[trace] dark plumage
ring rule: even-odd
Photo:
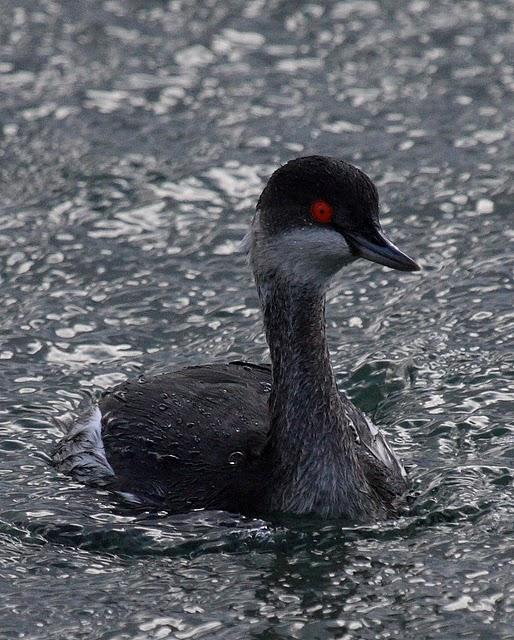
[[[275,171],[259,198],[258,209],[263,212],[263,223],[270,232],[277,233],[287,228],[315,225],[309,214],[309,208],[312,201],[329,199],[334,208],[334,218],[333,225],[350,230],[362,227],[364,223],[374,224],[378,221],[379,199],[375,186],[368,176],[358,168],[340,159],[316,156],[292,160]],[[275,215],[275,211],[280,211],[280,215]]]
[[[238,512],[247,511],[247,505],[256,500],[263,486],[250,474],[241,473],[241,467],[248,471],[264,446],[266,435],[266,416],[271,377],[269,367],[243,364],[222,364],[188,368],[181,371],[152,378],[146,382],[128,381],[103,395],[99,404],[103,417],[103,437],[107,458],[117,473],[111,487],[145,497],[147,501],[160,503],[177,512],[203,507]]]
[[[404,470],[380,432],[336,387],[326,342],[324,293],[332,277],[343,266],[360,256],[403,270],[416,270],[418,266],[383,237],[378,220],[378,196],[370,178],[351,165],[335,159],[313,156],[292,161],[275,172],[262,193],[247,245],[261,303],[272,366],[239,363],[199,366],[151,378],[127,381],[104,393],[99,402],[76,421],[54,452],[55,466],[81,480],[99,483],[143,504],[164,507],[175,512],[204,508],[252,514],[280,511],[344,517],[351,521],[368,522],[395,514],[407,485]],[[334,215],[320,223],[312,213],[312,201],[322,201]]]

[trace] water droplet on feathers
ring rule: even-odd
[[[245,456],[243,455],[245,454],[240,451],[234,451],[229,455],[228,460],[229,465],[235,466],[236,465],[243,461]]]

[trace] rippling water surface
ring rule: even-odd
[[[514,638],[513,507],[514,408],[512,207],[514,91],[512,4],[509,0],[292,2],[275,0],[186,2],[99,0],[72,2],[15,0],[0,3],[0,305],[0,635],[6,638],[239,639]],[[272,169],[288,158],[313,152],[341,156],[362,166],[378,182],[385,224],[396,241],[424,265],[422,274],[402,274],[358,261],[342,274],[329,305],[330,334],[336,372],[353,399],[383,426],[412,471],[414,498],[411,515],[372,527],[344,529],[340,523],[293,519],[254,521],[222,513],[142,514],[58,475],[48,464],[48,454],[59,433],[53,418],[74,409],[80,401],[122,378],[208,360],[267,357],[253,285],[237,246],[249,222],[257,195]]]

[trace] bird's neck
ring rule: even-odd
[[[330,409],[330,402],[334,395],[337,397],[337,389],[330,361],[325,329],[325,299],[323,290],[311,285],[290,283],[279,277],[271,277],[259,283],[259,293],[264,316],[264,324],[272,362],[273,386],[271,397],[272,415],[283,422],[286,417],[283,409],[288,409],[290,418],[298,417],[296,411],[302,409],[302,414],[308,404],[311,410],[316,408],[324,413]]]
[[[330,361],[325,329],[325,298],[323,290],[310,284],[292,283],[278,277],[269,276],[263,279],[256,278],[264,317],[264,323],[272,361],[272,389],[270,399],[270,415],[271,423],[266,453],[271,460],[273,469],[284,489],[279,508],[302,512],[321,509],[313,503],[325,500],[329,503],[339,476],[343,465],[348,473],[353,465],[353,434],[344,413]],[[294,500],[300,500],[303,504],[294,504]]]

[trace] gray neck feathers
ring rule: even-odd
[[[264,324],[272,362],[273,385],[270,402],[273,431],[270,435],[271,440],[287,440],[288,456],[292,453],[291,448],[295,449],[298,454],[308,441],[314,446],[319,440],[320,431],[327,433],[337,432],[337,440],[341,437],[341,427],[338,423],[340,401],[330,361],[325,332],[325,307],[324,292],[305,283],[299,284],[291,283],[278,275],[260,279],[257,275],[257,284],[264,316]]]
[[[263,226],[258,211],[244,246],[248,251],[264,315],[264,324],[272,362],[272,389],[270,399],[270,428],[264,457],[270,464],[269,501],[273,509],[298,513],[316,513],[327,516],[344,515],[356,521],[364,514],[377,514],[376,505],[356,454],[354,429],[345,406],[339,395],[331,366],[325,331],[325,291],[332,277],[340,268],[355,259],[341,235],[327,229],[293,230],[272,237]]]
[[[327,438],[338,446],[348,438],[341,424],[342,409],[330,361],[325,329],[325,292],[331,273],[324,273],[315,259],[324,238],[316,234],[305,234],[299,239],[290,233],[280,238],[271,238],[262,224],[258,210],[249,233],[244,242],[249,255],[264,316],[264,324],[272,362],[273,383],[270,401],[271,422],[270,445],[283,464],[295,463],[312,449],[327,444]]]
[[[266,453],[271,461],[274,486],[274,502],[277,509],[301,513],[315,512],[327,515],[345,512],[352,517],[361,507],[353,502],[366,483],[356,463],[353,434],[340,399],[330,362],[325,332],[325,303],[323,290],[308,284],[296,284],[289,282],[281,276],[268,274],[264,279],[255,274],[264,317],[265,330],[271,354],[273,383],[270,399],[270,428]]]
[[[277,395],[299,405],[305,405],[305,400],[326,405],[335,389],[335,383],[330,364],[325,332],[325,303],[323,291],[303,283],[299,284],[289,283],[278,275],[260,282],[258,286],[264,317],[265,329],[273,366],[273,379],[275,386],[280,386],[280,394],[273,392],[272,397]]]

